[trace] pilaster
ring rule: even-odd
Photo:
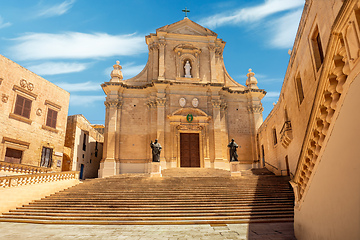
[[[157,138],[159,143],[163,146],[165,145],[165,110],[166,98],[159,98],[159,96],[156,100],[157,108]],[[165,152],[164,153],[165,150],[164,149],[160,155],[160,163],[163,169],[167,168],[166,167]]]
[[[100,163],[99,176],[101,178],[118,174],[118,160],[115,155],[120,152],[116,145],[120,130],[117,129],[120,123],[117,122],[121,119],[117,118],[122,115],[118,113],[118,107],[122,103],[117,99],[110,98],[105,101],[106,111],[106,117],[104,137],[104,141],[103,158]]]
[[[163,40],[159,42],[159,73],[158,80],[165,80],[165,46],[166,44],[164,40]]]
[[[215,45],[211,45],[207,48],[209,48],[210,54],[210,65],[211,77],[211,81],[212,83],[216,83],[217,82],[216,73],[216,58],[215,49]]]
[[[220,112],[221,104],[221,100],[219,99],[214,99],[210,102],[212,103],[213,115],[213,121],[214,127],[213,125],[214,133],[214,145],[215,155],[214,164],[214,168],[219,168],[223,169],[225,168],[223,159],[222,144],[222,134],[221,127],[222,129],[221,118],[221,110]]]

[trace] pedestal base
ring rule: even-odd
[[[153,177],[162,177],[161,170],[161,166],[160,162],[151,162],[150,165],[150,176]]]
[[[105,160],[100,162],[100,167],[98,171],[98,177],[101,178],[117,175],[118,174],[117,167],[118,169],[118,164],[116,160],[114,159],[105,159]]]
[[[230,168],[231,176],[241,176],[240,165],[240,163],[238,162],[230,162]]]

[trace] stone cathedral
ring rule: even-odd
[[[152,154],[149,142],[156,140],[162,145],[160,160],[161,169],[190,167],[205,168],[213,168],[229,170],[229,151],[227,146],[231,139],[235,139],[238,146],[238,158],[242,169],[250,168],[259,158],[256,137],[257,130],[263,121],[261,100],[267,92],[257,87],[257,81],[250,69],[247,75],[246,85],[242,85],[233,80],[224,66],[223,53],[225,42],[217,36],[215,32],[203,27],[187,18],[177,22],[157,29],[156,33],[146,36],[146,42],[149,50],[148,61],[144,69],[136,76],[130,79],[124,80],[119,62],[115,63],[111,76],[111,80],[101,85],[106,95],[106,110],[103,158],[100,165],[99,177],[103,177],[125,173],[147,173],[151,171]]]

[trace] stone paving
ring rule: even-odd
[[[165,240],[169,240],[206,239],[210,240],[231,239],[254,240],[296,240],[293,231],[293,223],[289,222],[283,223],[265,223],[243,224],[231,224],[177,225],[63,225],[41,224],[11,223],[0,222],[0,240],[20,240],[24,239],[29,240],[61,240],[65,239],[88,240],[96,239],[97,240],[120,240],[124,239],[135,240],[150,240],[154,239]]]

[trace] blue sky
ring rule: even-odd
[[[224,60],[227,71],[239,83],[245,85],[247,70],[252,68],[258,81],[258,86],[268,92],[267,96],[263,99],[264,119],[272,109],[273,103],[277,101],[289,59],[288,50],[292,48],[305,0],[247,0],[227,1],[213,0],[181,1],[153,1],[139,0],[125,1],[104,0],[100,1],[86,0],[19,0],[15,1],[0,1],[0,54],[14,61],[66,90],[71,93],[69,115],[82,114],[93,124],[103,124],[105,119],[104,94],[99,84],[109,81],[113,63],[118,59],[123,67],[124,79],[137,75],[147,63],[148,51],[144,36],[155,32],[157,28],[182,20],[185,16],[181,10],[187,7],[190,11],[188,18],[216,32],[220,38],[227,42],[224,52]]]

